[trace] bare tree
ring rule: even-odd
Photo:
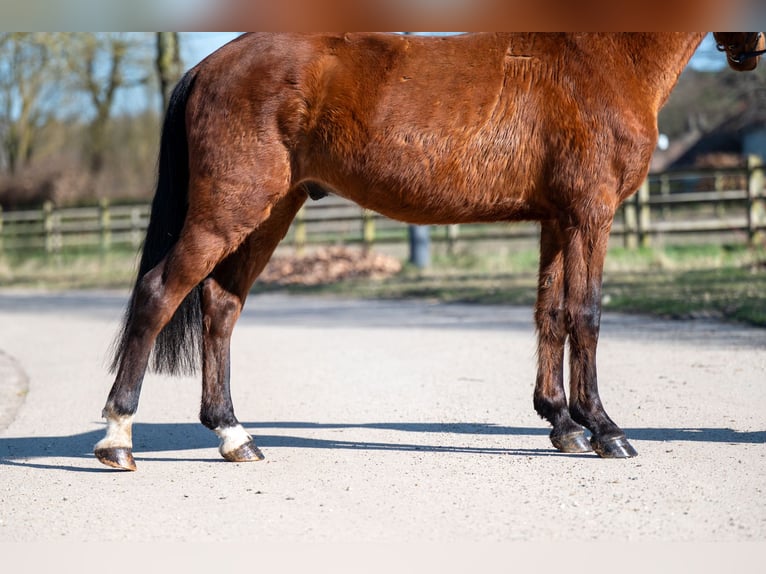
[[[75,35],[74,47],[69,53],[69,62],[77,87],[83,91],[93,107],[94,115],[88,127],[86,141],[86,153],[88,166],[92,174],[96,175],[103,169],[105,153],[108,141],[107,130],[118,90],[144,84],[150,80],[145,59],[146,35],[140,35],[120,33],[81,33]]]
[[[0,132],[2,155],[2,162],[11,175],[30,162],[41,132],[54,116],[56,107],[52,102],[56,94],[55,88],[61,69],[59,55],[62,49],[60,35],[51,33],[14,33],[0,33]]]

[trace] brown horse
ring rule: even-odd
[[[103,412],[109,430],[94,450],[101,463],[133,471],[131,430],[147,365],[166,373],[192,372],[202,363],[201,422],[220,436],[220,453],[230,461],[257,461],[263,456],[235,416],[229,391],[230,337],[249,290],[304,202],[333,192],[394,219],[421,224],[534,220],[541,222],[539,286],[535,315],[538,338],[538,370],[534,399],[535,410],[552,424],[551,441],[557,449],[569,453],[595,450],[601,457],[632,457],[636,452],[602,406],[597,389],[596,354],[600,320],[602,271],[610,228],[616,209],[644,180],[657,138],[657,114],[704,34],[698,33],[621,34],[543,34],[493,33],[434,38],[378,34],[256,34],[243,36],[220,49],[186,74],[172,95],[163,129],[158,182],[140,267],[114,357],[115,380]],[[765,44],[761,33],[729,33],[715,35],[734,70],[754,69]],[[568,338],[571,359],[569,402],[564,389],[564,345]]]

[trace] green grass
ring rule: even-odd
[[[679,318],[701,317],[705,316],[739,321],[766,327],[766,253],[764,249],[748,249],[740,247],[714,246],[689,246],[660,249],[649,249],[634,251],[614,250],[607,261],[604,284],[604,308]]]
[[[614,249],[608,254],[604,277],[604,309],[677,318],[712,317],[766,327],[766,251],[724,246],[687,246],[636,250]],[[452,256],[435,256],[431,269],[421,271],[407,267],[398,275],[383,281],[355,280],[309,287],[297,286],[279,288],[257,284],[253,292],[281,291],[291,293],[330,295],[366,298],[416,298],[436,301],[528,305],[534,304],[536,293],[537,252],[531,249],[517,251],[471,248]],[[7,255],[0,259],[0,287],[60,289],[107,288],[128,288],[132,282],[138,258],[132,249],[123,249],[104,256],[95,250],[72,251],[50,258],[39,255],[13,258]]]

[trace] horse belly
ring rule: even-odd
[[[445,224],[536,219],[539,185],[531,162],[498,146],[493,148],[466,144],[454,148],[424,136],[418,144],[410,137],[407,141],[391,142],[381,138],[364,146],[364,152],[353,157],[331,153],[325,156],[320,170],[321,180],[333,188],[335,193],[393,219],[418,224]]]
[[[446,224],[515,221],[535,218],[533,207],[524,195],[511,188],[503,193],[486,190],[470,190],[448,185],[434,185],[422,187],[413,185],[409,187],[387,186],[370,187],[353,195],[349,194],[348,198],[367,208],[396,220],[417,224]]]

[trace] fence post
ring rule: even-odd
[[[669,175],[667,173],[663,173],[660,177],[660,193],[664,200],[666,198],[671,194],[671,188]],[[662,209],[662,214],[663,218],[668,218],[670,213],[670,209],[666,204]]]
[[[3,254],[4,246],[4,242],[3,223],[4,217],[2,205],[0,205],[0,258],[2,258]]]
[[[638,220],[638,240],[640,247],[648,247],[650,243],[650,210],[649,199],[650,191],[648,178],[646,178],[637,192]]]
[[[295,224],[294,245],[296,255],[301,256],[304,254],[306,242],[307,242],[307,232],[305,218],[305,207],[301,207],[297,213],[294,220]]]
[[[112,238],[111,231],[111,219],[109,207],[109,201],[106,197],[99,200],[99,218],[100,240],[100,249],[102,256],[107,254],[111,247]]]
[[[635,250],[638,246],[638,224],[637,215],[638,193],[628,199],[623,203],[624,226],[624,247],[631,250]]]
[[[375,234],[376,232],[375,227],[374,212],[368,209],[363,209],[362,215],[363,221],[363,237],[364,249],[367,250],[371,249],[375,241]]]
[[[459,224],[452,224],[446,226],[447,240],[447,254],[451,256],[455,255],[455,246],[459,237],[459,231],[460,227]]]
[[[763,161],[758,155],[750,155],[748,158],[748,185],[747,189],[748,201],[748,242],[751,247],[760,242],[763,233],[760,228],[766,226],[766,198],[764,194],[764,174]]]
[[[43,205],[43,221],[44,243],[46,256],[51,254],[54,249],[54,242],[53,233],[54,229],[53,208],[53,203],[50,201],[45,201]]]
[[[131,246],[134,248],[138,248],[141,243],[140,220],[140,209],[137,207],[133,207],[131,210],[130,221],[131,226],[130,229],[130,236]]]
[[[725,188],[726,180],[725,175],[719,172],[716,172],[714,178],[714,188],[717,193],[717,201],[714,210],[717,217],[724,217],[725,211],[724,207],[724,203],[720,201],[721,195]]]

